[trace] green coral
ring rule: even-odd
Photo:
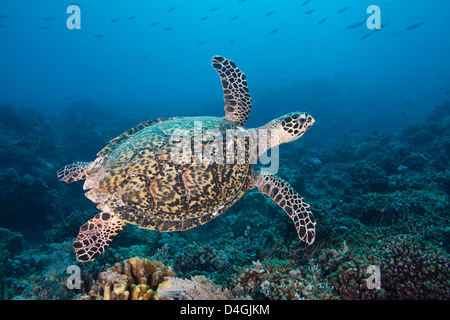
[[[98,211],[94,209],[89,209],[82,211],[73,211],[68,215],[62,218],[62,220],[51,228],[45,231],[45,235],[48,241],[53,242],[59,242],[64,240],[69,239],[75,238],[78,234],[80,226],[84,224],[88,220],[94,216]]]
[[[197,245],[196,243],[185,246],[183,251],[177,253],[174,258],[174,267],[184,274],[189,274],[193,272],[205,271],[208,272],[220,272],[225,271],[229,264],[228,258],[225,253],[221,250],[216,249],[209,245]]]

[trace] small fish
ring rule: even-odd
[[[170,12],[176,9],[178,7],[174,6],[176,7],[172,7],[168,9],[167,8],[167,12]]]
[[[301,4],[301,8],[302,7],[306,5],[312,1],[313,0],[308,0],[304,2]]]
[[[43,30],[50,29],[46,26],[41,26],[40,29]]]
[[[99,34],[95,34],[97,35],[94,35],[94,37],[99,38],[104,38],[104,35]]]
[[[276,29],[272,29],[269,33],[271,34],[275,33],[280,29],[278,28],[274,28]]]
[[[317,9],[312,9],[305,12],[306,15],[307,13],[307,15],[312,13]]]
[[[235,39],[233,39],[230,41],[230,45],[232,45],[235,41]]]
[[[171,27],[166,27],[162,29],[164,30],[162,31],[169,31],[174,29]]]
[[[155,26],[159,24],[159,22],[154,22],[150,23],[151,26]]]
[[[346,27],[346,29],[352,29],[359,28],[357,27],[364,25],[362,24],[366,23],[366,20],[365,20],[361,22],[359,22],[357,23]]]
[[[211,12],[212,12],[216,11],[220,8],[216,7],[215,8],[211,8],[210,11]]]
[[[129,22],[130,21],[136,19],[136,16],[130,16],[132,17],[128,17]]]
[[[56,18],[52,17],[48,17],[44,19],[47,21],[52,21],[56,20]]]
[[[208,16],[204,16],[206,17],[201,18],[201,21],[204,21],[210,17]]]
[[[1,24],[0,23],[0,28],[3,28],[5,26]]]
[[[373,32],[378,32],[382,30],[388,25],[390,24],[388,23],[384,23],[386,24],[382,24],[379,29],[373,29]],[[369,36],[365,37],[363,36],[361,39],[367,38]]]
[[[199,40],[198,44],[201,45],[205,44],[207,42],[204,40],[200,41]]]
[[[317,23],[318,25],[323,24],[326,20],[327,22],[328,17],[325,18],[321,20]]]
[[[447,95],[448,95],[450,91],[448,90],[444,93]]]
[[[9,16],[2,14],[0,14],[0,18],[6,18]]]
[[[410,98],[402,98],[402,101],[406,104],[412,106],[414,104],[414,100]]]
[[[351,7],[345,7],[341,9],[336,13],[340,14],[344,12],[350,8]]]
[[[271,11],[267,13],[264,15],[267,17],[275,13],[275,11]]]
[[[115,19],[112,19],[109,21],[113,23],[118,21],[120,19],[118,18],[113,18]]]
[[[229,20],[233,20],[232,21],[237,19],[241,16],[238,15],[233,17]]]
[[[238,3],[242,3],[246,1],[247,0],[239,0]]]
[[[415,29],[419,27],[425,23],[423,22],[419,23],[418,23],[408,26],[406,29],[407,31]]]
[[[374,32],[369,32],[371,33],[368,33],[362,36],[360,39],[361,40],[365,39],[372,35]]]
[[[340,226],[335,230],[342,234],[343,233],[350,232],[350,229],[347,227],[343,225],[341,226]]]

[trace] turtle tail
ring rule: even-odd
[[[82,180],[87,178],[87,173],[92,163],[93,162],[76,162],[74,163],[66,166],[58,170],[57,174],[58,180],[63,181],[67,183],[72,183],[70,182]]]

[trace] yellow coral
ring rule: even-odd
[[[211,280],[201,276],[193,277],[191,280],[176,278],[172,268],[158,261],[153,261],[143,258],[135,257],[123,261],[123,263],[117,263],[112,267],[100,273],[96,281],[93,280],[88,294],[82,296],[81,299],[112,300],[141,300],[164,299],[207,300],[232,299],[227,289],[224,290],[220,287],[215,285]]]
[[[153,298],[153,290],[146,284],[142,284],[134,285],[133,283],[132,288],[132,293],[131,300],[149,300]]]
[[[81,297],[81,299],[112,300],[147,300],[154,299],[155,291],[159,285],[164,281],[165,277],[173,277],[174,273],[171,268],[158,261],[153,261],[143,258],[135,257],[123,261],[123,264],[117,263],[105,271],[99,273],[98,279],[92,283],[91,287],[88,294]]]

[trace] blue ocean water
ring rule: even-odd
[[[178,278],[203,275],[230,292],[232,298],[276,299],[448,299],[450,180],[448,165],[450,154],[450,76],[447,1],[413,1],[226,0],[84,1],[6,1],[0,1],[0,255],[1,299],[73,299],[88,295],[92,287],[72,291],[64,285],[68,265],[81,265],[84,277],[96,280],[99,272],[133,257],[160,261],[171,267]],[[283,211],[256,190],[250,191],[226,213],[201,227],[186,232],[162,233],[127,226],[98,262],[78,263],[71,246],[80,226],[98,212],[94,204],[84,197],[81,182],[66,185],[56,180],[57,169],[76,161],[91,161],[110,140],[143,121],[174,116],[224,116],[223,93],[219,77],[210,64],[214,54],[231,59],[246,75],[253,104],[247,127],[254,128],[291,111],[307,111],[317,122],[300,140],[281,146],[279,174],[309,202],[317,220],[316,242],[309,247],[298,239],[294,225]],[[381,289],[365,285],[370,273],[351,273],[351,265],[365,271],[371,265],[381,267]],[[392,279],[401,277],[401,283],[414,283],[414,289],[402,288]],[[358,287],[350,287],[344,279],[353,279]],[[400,263],[406,266],[404,271],[391,267]],[[377,23],[380,29],[369,29]]]

